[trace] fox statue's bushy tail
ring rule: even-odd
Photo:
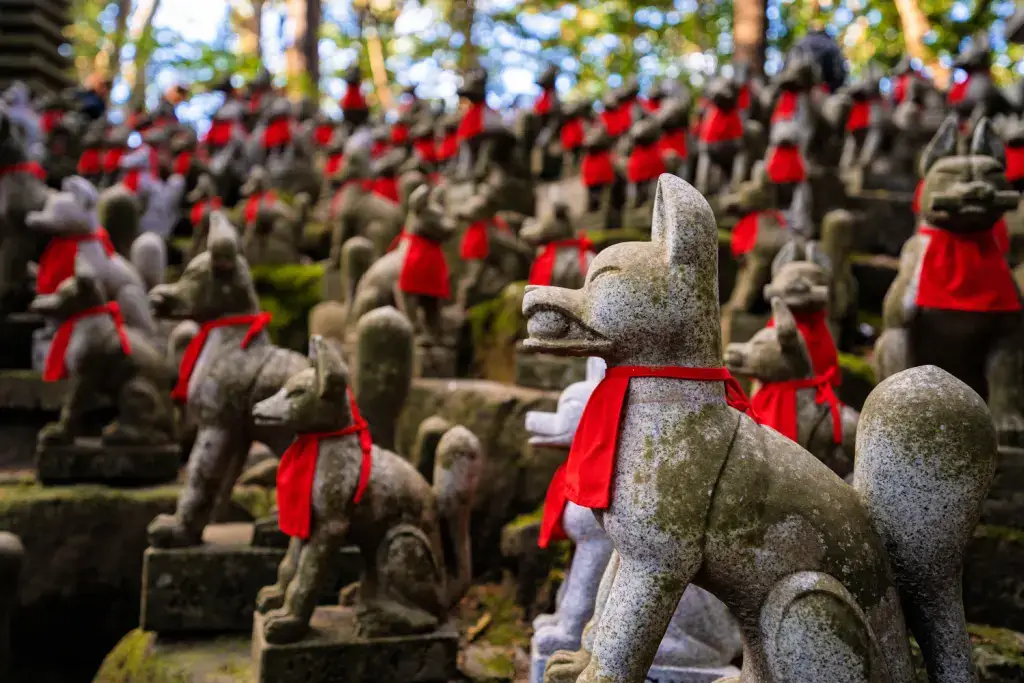
[[[976,392],[947,372],[931,365],[900,372],[879,384],[866,400],[857,435],[854,483],[889,554],[907,623],[921,647],[932,683],[975,680],[961,594],[964,552],[975,528],[995,470],[997,454],[996,434],[988,407]]]
[[[445,597],[447,606],[452,606],[464,595],[471,581],[472,573],[470,518],[482,466],[481,445],[478,438],[469,430],[461,426],[455,426],[447,431],[438,444],[434,466],[433,487],[438,507],[447,575]]]

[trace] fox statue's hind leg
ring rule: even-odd
[[[172,515],[159,515],[150,525],[148,529],[150,543],[156,547],[185,547],[201,544],[203,531],[209,522],[220,494],[225,487],[224,483],[233,471],[236,476],[252,441],[236,429],[207,426],[202,426],[198,431],[188,463],[186,473],[186,482],[179,496],[176,512]]]
[[[301,538],[292,537],[285,556],[278,568],[277,583],[264,587],[258,592],[256,608],[260,613],[264,613],[281,608],[284,604],[286,591],[296,574],[302,549],[305,544]]]

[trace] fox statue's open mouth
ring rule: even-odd
[[[613,343],[585,324],[575,315],[564,308],[547,301],[545,295],[557,288],[529,288],[524,303],[524,313],[528,322],[527,328],[529,336],[523,343],[523,348],[530,351],[576,356],[605,356],[613,349]]]

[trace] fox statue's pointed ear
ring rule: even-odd
[[[320,335],[315,335],[310,338],[309,357],[313,364],[316,375],[316,388],[318,396],[325,398],[340,398],[346,394],[349,385],[348,370],[335,348]]]
[[[774,323],[781,346],[785,350],[793,349],[799,346],[801,342],[799,329],[791,311],[784,301],[779,297],[773,297],[771,300],[771,306]]]
[[[832,269],[832,265],[831,260],[821,247],[818,241],[811,241],[807,243],[805,251],[805,260],[813,263],[819,266],[831,275]]]
[[[955,154],[957,145],[959,122],[954,114],[946,118],[933,138],[926,147],[920,159],[919,166],[919,174],[922,178],[926,176],[928,171],[938,160]]]
[[[697,267],[703,275],[704,269],[717,274],[718,240],[717,226],[713,212],[704,197],[690,184],[678,177],[670,174],[662,174],[658,181],[652,216],[652,242],[661,246],[670,265],[680,265],[685,264]]]
[[[239,252],[238,233],[221,211],[215,211],[210,214],[207,247],[215,266],[221,270],[234,268],[236,258]]]
[[[606,362],[602,357],[587,357],[585,375],[586,381],[601,381],[605,376],[607,367]]]
[[[1005,169],[1006,163],[1005,146],[994,130],[989,118],[983,117],[976,124],[970,147],[970,154],[990,157],[996,159]]]
[[[772,262],[771,269],[771,273],[773,277],[778,274],[782,267],[787,264],[794,261],[799,260],[799,252],[802,251],[802,246],[797,239],[792,239],[785,243],[776,255]]]

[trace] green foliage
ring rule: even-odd
[[[271,336],[278,345],[304,352],[308,344],[308,330],[307,321],[309,312],[321,299],[324,268],[322,264],[296,265],[282,266],[258,266],[253,268],[253,279],[263,310],[272,314],[273,318],[270,328]]]
[[[479,365],[478,372],[483,377],[497,381],[514,381],[515,371],[514,347],[516,341],[525,337],[525,321],[521,315],[522,299],[525,293],[526,282],[516,282],[507,286],[500,296],[471,307],[467,313],[473,340],[474,357]]]

